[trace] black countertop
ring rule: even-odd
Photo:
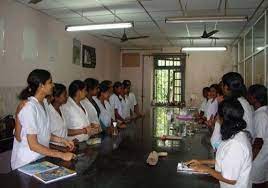
[[[126,130],[120,132],[118,136],[114,137],[106,135],[102,139],[102,144],[95,146],[87,146],[85,142],[80,144],[78,154],[78,160],[69,162],[47,158],[44,159],[77,171],[77,176],[66,179],[46,185],[41,183],[35,179],[16,170],[8,174],[0,174],[0,180],[3,187],[25,188],[28,187],[53,187],[57,188],[92,187],[99,187],[103,188],[114,187],[118,188],[133,187],[186,187],[210,188],[219,187],[219,183],[210,176],[202,175],[193,175],[181,174],[176,172],[177,163],[188,160],[193,158],[198,159],[206,159],[211,157],[211,153],[206,130],[201,130],[193,136],[188,136],[180,141],[167,141],[165,143],[157,138],[157,134],[165,134],[169,132],[167,120],[163,121],[166,117],[165,109],[160,115],[159,112],[155,113],[155,108],[152,113],[143,120],[139,120],[135,123],[130,124]],[[149,153],[153,150],[160,151],[168,151],[168,157],[164,158],[160,158],[156,166],[150,166],[145,163]]]

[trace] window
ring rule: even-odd
[[[264,82],[265,72],[265,68],[264,64],[265,66],[264,57],[264,51],[261,52],[254,56],[254,84],[265,84]]]
[[[254,27],[253,33],[254,35],[254,39],[253,37],[254,43],[254,52],[261,51],[263,48],[264,50],[265,42],[265,34],[264,30],[265,26],[265,20],[263,15],[262,18],[258,21]]]
[[[246,61],[245,65],[246,65],[245,79],[245,83],[248,88],[251,84],[252,86],[252,58],[250,58]]]
[[[180,102],[184,100],[184,79],[185,59],[185,55],[176,56],[174,55],[158,55],[154,57],[154,98],[156,105],[159,104],[163,104]]]
[[[252,53],[252,28],[247,34],[245,38],[245,50],[246,52],[245,57],[249,57]]]

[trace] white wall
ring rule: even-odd
[[[67,33],[65,30],[64,24],[44,14],[34,10],[26,6],[11,0],[0,0],[0,22],[4,23],[4,30],[0,31],[2,36],[4,35],[4,40],[3,45],[0,44],[0,115],[13,112],[17,102],[15,98],[16,95],[22,87],[26,85],[26,80],[29,72],[36,68],[41,68],[49,70],[51,72],[54,81],[63,83],[67,85],[74,79],[84,79],[88,77],[93,77],[101,80],[106,79],[115,80],[119,80],[119,74],[114,74],[118,71],[120,64],[120,52],[119,48],[86,33]],[[85,44],[94,47],[96,50],[96,58],[97,60],[95,69],[83,68],[82,66],[72,64],[72,53],[73,39],[74,37],[80,40],[82,44]],[[33,30],[36,36],[36,47],[33,51],[34,60],[27,60],[23,59],[24,44],[23,35],[24,28]],[[53,54],[56,62],[50,62],[50,58]]]
[[[223,74],[232,70],[232,62],[230,50],[226,52],[193,52],[189,54],[186,59],[186,73],[185,98],[188,105],[190,100],[191,95],[195,95],[197,98],[193,103],[194,106],[198,106],[202,99],[202,88],[210,85],[213,83],[218,83],[220,80]],[[121,80],[126,79],[130,79],[133,83],[133,90],[136,94],[139,102],[141,105],[142,85],[142,54],[148,54],[155,53],[158,51],[148,52],[140,51],[141,57],[141,62],[140,67],[132,68],[127,68],[121,67],[121,72],[120,76]],[[152,90],[153,78],[153,57],[145,56],[144,61],[144,106],[145,110],[149,110],[149,106],[152,99],[152,95],[153,89]],[[178,48],[174,49],[170,48],[171,49],[164,49],[161,53],[174,53],[178,52]],[[134,51],[122,51],[122,53],[130,53]],[[137,51],[133,52],[137,54]]]

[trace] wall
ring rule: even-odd
[[[2,114],[13,113],[17,102],[16,95],[26,84],[26,80],[29,72],[36,68],[41,68],[49,70],[52,74],[54,81],[63,83],[67,85],[74,79],[84,79],[87,77],[93,77],[102,80],[104,79],[119,80],[119,74],[113,74],[119,70],[120,62],[120,52],[119,48],[86,33],[67,33],[64,29],[64,24],[44,14],[34,10],[19,3],[9,0],[1,0],[0,3],[0,86],[0,118]],[[82,68],[82,66],[72,64],[72,49],[74,37],[80,40],[82,44],[86,44],[95,48],[97,61],[95,69]],[[25,29],[33,31],[31,38],[36,38],[36,49],[29,49],[33,51],[33,59],[28,59],[23,58],[23,51],[27,50],[24,46],[23,34]],[[54,62],[51,62],[51,57],[54,57]],[[1,31],[1,26],[5,29]],[[31,40],[29,44],[31,48]]]
[[[198,106],[202,99],[202,88],[210,85],[213,83],[218,83],[220,80],[223,74],[232,70],[232,63],[231,54],[230,50],[225,52],[195,52],[189,53],[189,55],[186,59],[186,78],[185,95],[187,104],[189,105],[190,97],[194,95],[195,99],[192,104],[194,106]],[[149,110],[149,106],[152,99],[152,95],[153,89],[152,90],[153,80],[153,57],[145,56],[144,59],[144,105],[145,111]],[[126,79],[130,79],[133,83],[133,90],[136,94],[139,102],[141,105],[142,85],[142,63],[143,57],[141,55],[141,63],[140,67],[132,68],[125,68],[121,67],[121,71],[120,76],[121,80]],[[169,48],[161,51],[162,53],[175,53],[179,51],[176,49]],[[155,53],[160,51],[140,51],[140,54],[148,54]],[[127,52],[130,53],[134,51],[122,51],[121,53]]]

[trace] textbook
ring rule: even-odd
[[[37,173],[43,172],[54,169],[60,167],[47,161],[42,161],[44,162],[40,162],[26,165],[18,169],[18,171],[19,171],[28,175],[32,176]]]
[[[61,180],[70,177],[75,176],[77,173],[75,171],[68,169],[64,167],[58,167],[58,168],[43,172],[34,174],[33,177],[34,177],[38,180],[46,184]]]
[[[196,174],[201,174],[208,175],[208,173],[203,173],[195,171],[187,165],[185,163],[181,162],[179,162],[177,166],[177,172],[181,173]]]

